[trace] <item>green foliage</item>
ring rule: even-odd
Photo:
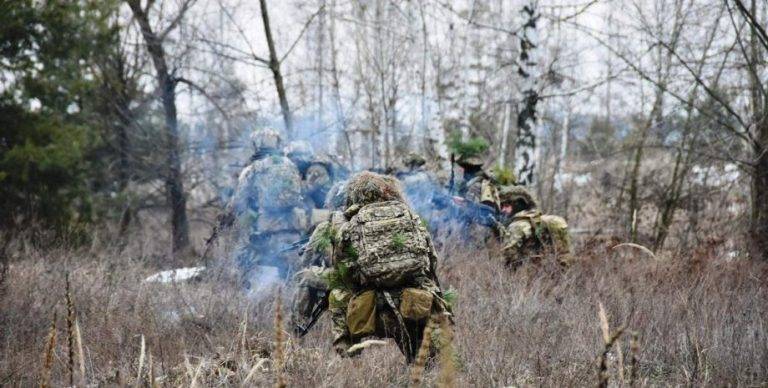
[[[448,144],[450,151],[460,157],[468,157],[480,155],[486,151],[489,147],[488,141],[481,137],[473,137],[465,141],[462,140],[461,132],[456,131],[451,134]]]
[[[394,249],[399,250],[405,247],[406,240],[406,236],[401,233],[398,232],[393,235],[392,240],[392,245]]]
[[[506,167],[494,166],[493,173],[496,180],[500,185],[514,185],[517,183],[515,175],[512,169]]]
[[[6,74],[5,94],[0,95],[0,195],[4,199],[0,204],[0,226],[16,227],[40,224],[60,232],[70,232],[90,220],[92,213],[91,178],[101,173],[91,156],[93,150],[100,146],[99,121],[94,108],[101,102],[96,93],[100,85],[97,75],[96,59],[114,39],[116,32],[109,22],[119,4],[114,1],[57,1],[7,0],[0,7],[0,70]]]
[[[352,290],[352,282],[349,268],[347,264],[343,262],[338,262],[334,267],[334,271],[327,271],[324,275],[326,284],[327,284],[329,289]]]
[[[354,246],[350,244],[346,244],[344,248],[344,253],[347,258],[352,260],[356,260],[359,256],[359,254],[357,250]]]
[[[448,305],[449,309],[453,309],[455,306],[458,299],[458,291],[452,288],[448,288],[450,289],[444,291],[443,294],[443,298]]]
[[[316,240],[315,240],[313,249],[317,252],[323,252],[329,250],[336,241],[336,230],[331,225],[327,225],[321,229]]]
[[[35,221],[43,221],[56,228],[67,228],[78,222],[87,221],[90,214],[90,205],[86,190],[85,172],[82,160],[84,150],[88,148],[89,142],[86,129],[80,126],[65,123],[53,117],[29,112],[14,104],[5,96],[0,99],[0,132],[2,139],[0,162],[0,195],[4,199],[0,204],[0,222],[5,225]]]

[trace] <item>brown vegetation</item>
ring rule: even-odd
[[[547,262],[511,273],[493,258],[494,251],[458,249],[452,244],[444,244],[445,259],[440,271],[444,287],[459,290],[452,345],[454,349],[455,386],[556,385],[561,386],[596,385],[599,381],[599,362],[604,362],[605,376],[611,384],[625,379],[625,384],[759,385],[768,382],[768,340],[764,320],[768,312],[768,265],[751,260],[718,258],[704,250],[687,255],[654,259],[633,250],[610,249],[613,243],[592,243],[578,253],[580,261],[566,270]],[[191,284],[149,284],[141,281],[156,269],[152,257],[108,252],[39,251],[27,248],[24,259],[11,263],[0,307],[1,346],[0,385],[25,386],[45,383],[50,372],[52,386],[64,384],[73,372],[65,344],[55,341],[56,332],[66,336],[66,324],[51,323],[51,316],[67,316],[66,273],[70,272],[71,301],[76,301],[75,324],[82,333],[82,345],[74,345],[76,360],[84,359],[84,380],[90,384],[136,384],[137,375],[161,385],[236,385],[243,383],[269,387],[279,381],[275,372],[282,362],[287,386],[407,386],[411,372],[394,345],[368,349],[359,357],[345,360],[336,356],[330,347],[329,323],[326,317],[305,339],[285,338],[283,361],[271,360],[276,355],[275,332],[276,289],[262,296],[246,296],[229,273],[229,263],[222,262],[213,276]],[[428,363],[423,382],[428,385],[437,384],[444,360],[437,367]],[[606,324],[614,329],[624,327],[628,330],[607,347],[604,334]],[[598,317],[600,302],[605,306],[605,324]]]

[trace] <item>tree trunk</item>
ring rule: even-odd
[[[354,153],[352,148],[352,144],[347,126],[347,119],[344,113],[341,96],[339,74],[337,63],[338,52],[336,46],[336,26],[335,22],[336,8],[336,0],[332,0],[331,5],[329,35],[329,40],[331,60],[331,78],[334,102],[335,106],[335,119],[339,126],[343,136],[344,144],[346,149],[351,170],[356,171]],[[340,147],[336,147],[339,149],[339,154],[341,154]]]
[[[763,260],[768,260],[768,115],[764,115],[758,125],[757,130],[758,138],[756,142],[754,151],[757,156],[756,163],[752,175],[752,211],[751,234],[756,250],[753,256]]]
[[[147,15],[138,1],[129,1],[128,3],[139,25],[149,53],[156,71],[156,77],[161,98],[165,117],[164,134],[164,150],[166,154],[166,169],[164,175],[167,203],[171,210],[172,253],[177,253],[189,247],[189,229],[186,211],[186,199],[182,180],[177,111],[175,101],[175,90],[176,82],[171,75],[165,57],[165,52],[160,39],[152,29]]]
[[[267,7],[266,0],[260,0],[260,9],[270,56],[268,65],[273,75],[286,131],[286,139],[292,139],[293,135],[293,131],[292,114],[289,106],[286,92],[280,68],[280,62],[277,55],[270,25]]]
[[[523,26],[520,36],[519,74],[521,79],[522,96],[517,119],[518,130],[515,151],[517,157],[515,167],[519,183],[531,185],[535,182],[536,127],[536,108],[539,97],[536,87],[537,79],[537,72],[534,54],[538,43],[536,37],[536,23],[539,16],[535,8],[535,2],[530,2],[522,8]]]

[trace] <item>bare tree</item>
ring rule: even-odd
[[[145,42],[147,51],[154,65],[158,92],[162,103],[165,120],[164,125],[164,135],[162,151],[166,154],[166,168],[163,173],[165,184],[167,203],[171,211],[172,252],[177,253],[189,247],[189,229],[186,206],[187,201],[184,186],[181,168],[180,144],[176,100],[176,87],[180,80],[174,76],[174,70],[169,67],[164,42],[170,33],[179,26],[186,13],[195,1],[187,0],[181,4],[177,13],[166,26],[158,31],[154,30],[151,24],[149,14],[155,1],[149,0],[143,7],[140,0],[125,0],[131,10]]]
[[[272,72],[286,130],[286,138],[292,138],[293,134],[293,122],[292,113],[289,106],[280,66],[282,61],[278,57],[271,29],[266,0],[260,0],[260,5],[261,15],[266,37],[267,44],[269,52],[269,61],[259,60],[267,63],[271,72]],[[324,4],[319,11],[321,13],[324,9]]]
[[[522,29],[519,35],[520,45],[518,68],[518,74],[523,85],[521,89],[522,93],[519,105],[517,120],[517,135],[515,147],[517,177],[521,184],[533,184],[535,180],[536,146],[536,124],[537,116],[536,107],[539,99],[537,85],[538,78],[536,68],[538,64],[534,56],[538,45],[536,25],[540,16],[537,10],[535,1],[529,1],[521,10],[523,22]]]

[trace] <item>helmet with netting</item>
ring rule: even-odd
[[[286,156],[292,160],[296,162],[304,163],[308,163],[311,161],[313,153],[313,149],[309,142],[302,140],[297,140],[291,142],[286,146],[284,151]]]
[[[415,168],[420,167],[426,164],[426,159],[422,156],[418,154],[414,153],[409,153],[403,158],[402,162],[405,167],[410,168]]]
[[[531,193],[524,186],[514,185],[510,185],[504,186],[499,190],[499,200],[501,205],[512,205],[515,213],[526,210],[529,210],[538,208],[538,204]]]
[[[269,150],[276,150],[280,148],[282,140],[280,132],[272,128],[262,128],[251,134],[250,138],[254,151]]]
[[[393,177],[372,172],[364,171],[356,175],[350,179],[346,189],[347,195],[347,206],[355,205],[364,206],[370,203],[398,200],[403,202],[403,197],[399,182]]]

